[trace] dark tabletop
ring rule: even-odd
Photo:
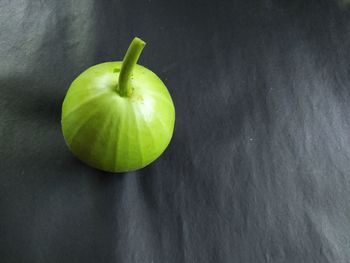
[[[0,0],[0,263],[30,262],[207,263],[265,263],[324,263],[350,263],[350,6],[346,1],[264,0],[221,1],[157,0],[136,1],[60,0]],[[176,108],[176,126],[171,144],[159,159],[144,169],[126,174],[109,174],[88,167],[73,157],[66,146],[60,129],[61,105],[70,83],[81,72],[94,64],[121,59],[134,35],[143,38],[147,43],[139,62],[158,74],[168,87]]]

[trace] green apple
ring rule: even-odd
[[[148,69],[136,63],[146,43],[139,38],[135,38],[127,51],[123,61],[109,62],[98,64],[89,68],[79,75],[71,84],[63,102],[61,120],[63,135],[68,146],[75,156],[85,163],[95,168],[110,172],[123,172],[140,169],[151,163],[163,153],[172,138],[175,120],[175,111],[172,99],[165,85],[157,75]]]

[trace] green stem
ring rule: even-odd
[[[142,51],[146,43],[142,40],[136,37],[135,37],[131,43],[124,57],[119,77],[118,85],[117,90],[120,96],[125,97],[126,97],[130,96],[132,91],[131,83],[131,78],[133,71],[134,66],[135,66]]]

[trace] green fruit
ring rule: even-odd
[[[163,82],[151,71],[136,63],[145,44],[140,38],[134,38],[125,56],[123,61],[109,62],[96,65],[91,67],[79,75],[72,83],[63,102],[61,123],[64,137],[68,146],[75,156],[85,163],[98,169],[111,172],[124,172],[139,169],[151,163],[161,155],[168,145],[173,134],[175,118],[175,111],[171,96]]]

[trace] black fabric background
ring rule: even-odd
[[[245,0],[239,1],[172,1],[150,0],[143,1],[51,0],[0,0],[0,262],[96,262],[141,263],[272,262],[318,262],[350,262],[350,8],[346,2],[324,1]],[[121,59],[134,35],[148,42],[139,62],[157,73],[166,84],[174,100],[177,115],[174,136],[168,149],[156,162],[142,170],[126,174],[108,174],[87,167],[72,156],[65,144],[60,129],[61,104],[71,81],[83,70],[97,63]]]

